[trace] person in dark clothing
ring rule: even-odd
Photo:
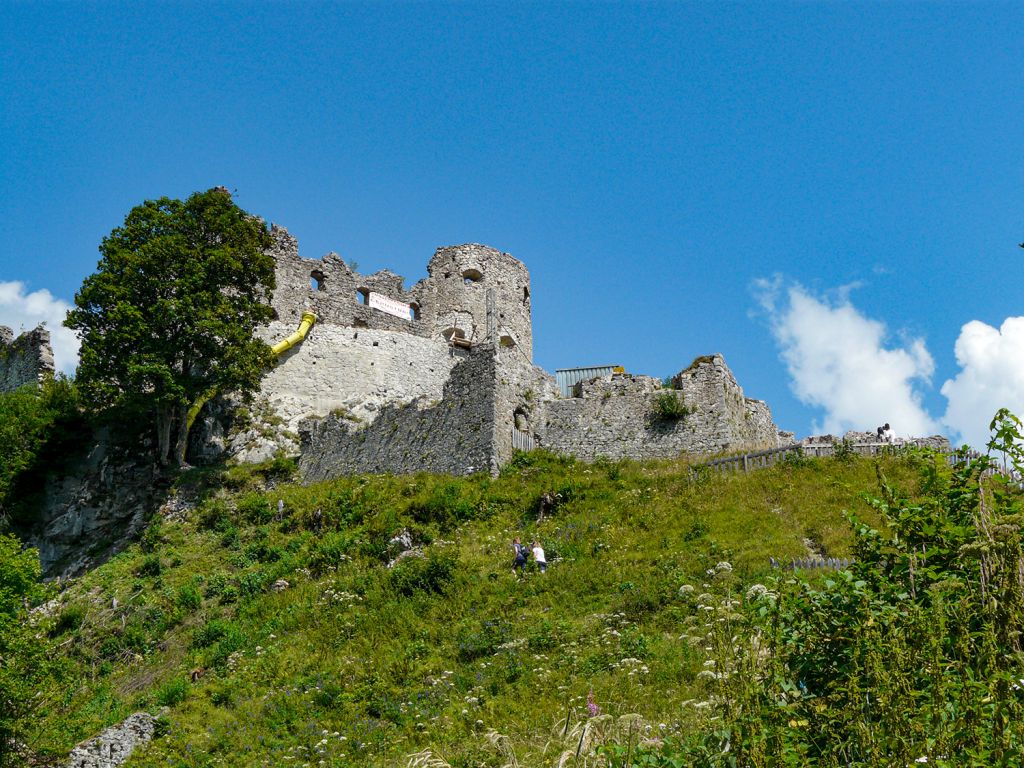
[[[522,545],[520,540],[517,536],[513,541],[514,558],[513,567],[513,572],[518,575],[524,570],[527,563],[528,553],[528,549]]]

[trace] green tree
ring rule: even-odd
[[[268,345],[252,337],[255,327],[273,317],[268,301],[274,284],[274,261],[266,252],[271,240],[264,222],[239,208],[224,188],[213,188],[182,201],[168,198],[148,201],[132,209],[121,226],[113,230],[100,244],[101,259],[96,273],[86,279],[64,324],[80,333],[82,344],[77,380],[87,402],[98,408],[121,406],[151,415],[156,432],[161,463],[183,464],[191,422],[189,410],[215,389],[251,395],[272,358]]]
[[[10,393],[0,393],[0,521],[9,516],[12,508],[11,501],[15,485],[34,465],[47,444],[60,443],[66,432],[83,428],[76,417],[79,413],[77,392],[73,382],[62,376],[45,380],[41,387],[29,385]]]
[[[27,605],[39,598],[42,593],[38,555],[35,550],[23,550],[17,538],[0,534],[0,768],[7,768],[21,763],[18,739],[22,726],[32,714],[37,687],[45,670],[45,658],[41,641],[36,638],[37,630],[29,620]]]

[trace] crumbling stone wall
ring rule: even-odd
[[[0,325],[0,392],[12,392],[27,384],[39,384],[45,377],[54,373],[55,367],[49,331],[44,326],[40,326],[15,338],[12,329]]]
[[[613,374],[576,385],[579,396],[546,402],[544,428],[541,436],[543,447],[590,460],[598,457],[647,459],[674,457],[682,453],[711,454],[725,451],[765,449],[779,446],[780,437],[764,402],[746,398],[720,355],[700,358],[674,378],[675,389],[664,389],[658,380],[651,377]],[[668,419],[658,416],[656,397],[670,391],[682,400],[689,412],[683,419]]]
[[[462,357],[453,368],[439,399],[420,398],[410,403],[385,405],[372,424],[357,423],[340,415],[332,414],[321,420],[309,420],[301,426],[302,449],[299,469],[306,481],[316,481],[335,476],[362,472],[403,474],[423,471],[459,475],[482,471],[498,471],[494,453],[496,356],[491,348],[481,348],[472,352],[457,353]]]
[[[203,411],[191,456],[210,458],[226,448],[228,454],[241,461],[261,461],[281,450],[298,451],[298,428],[303,419],[332,416],[354,428],[371,425],[389,406],[393,413],[414,400],[438,402],[457,362],[470,350],[499,349],[515,371],[502,379],[515,379],[520,390],[530,389],[521,380],[547,376],[533,367],[529,275],[524,265],[506,253],[476,243],[437,249],[428,266],[428,277],[405,291],[403,278],[386,270],[367,276],[354,271],[334,252],[319,260],[300,257],[297,242],[283,227],[273,226],[272,233],[277,282],[272,302],[277,319],[259,332],[270,344],[292,333],[307,309],[315,314],[318,320],[304,342],[285,353],[264,379],[253,407],[240,410],[232,426],[215,417],[216,404]],[[408,319],[383,312],[365,304],[371,291],[410,306]],[[511,456],[511,427],[514,405],[503,410],[503,438],[500,454]],[[500,386],[494,375],[476,382],[476,388],[488,387],[492,400]]]
[[[447,342],[453,334],[469,342],[478,344],[490,341],[518,347],[532,360],[532,336],[529,274],[525,266],[511,255],[483,245],[471,244],[439,248],[428,264],[428,277],[406,290],[402,277],[386,270],[370,275],[356,273],[334,252],[320,259],[307,259],[299,256],[297,240],[282,227],[274,226],[271,231],[274,243],[270,251],[276,262],[276,286],[272,303],[279,320],[297,325],[304,310],[313,310],[321,324],[391,330]],[[411,306],[409,320],[372,309],[365,304],[371,291]],[[493,323],[488,323],[488,293],[492,297]],[[492,329],[495,339],[487,339]]]

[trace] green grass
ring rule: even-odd
[[[207,498],[182,521],[154,520],[140,542],[66,588],[49,637],[56,671],[26,742],[41,756],[65,756],[73,745],[136,711],[167,707],[164,735],[132,757],[128,766],[406,766],[409,755],[428,749],[454,766],[506,766],[513,751],[521,766],[555,765],[563,748],[576,749],[589,692],[607,716],[608,729],[626,723],[659,734],[684,733],[693,726],[683,702],[693,698],[704,655],[681,637],[699,606],[694,598],[714,580],[716,590],[740,590],[765,575],[769,560],[806,556],[805,538],[829,556],[849,556],[851,537],[842,512],[852,510],[870,523],[875,517],[860,495],[876,488],[874,461],[813,460],[736,476],[695,476],[684,462],[584,464],[537,453],[518,457],[500,477],[356,477],[305,486],[281,482],[287,465],[262,472],[195,473],[182,483],[195,483]],[[548,555],[549,572],[517,579],[511,569],[511,537],[540,538]],[[405,558],[391,570],[389,539],[406,528],[426,556]],[[912,459],[882,459],[887,476],[916,492]],[[561,493],[559,508],[537,523],[538,500],[544,492]],[[733,570],[708,575],[723,560]],[[290,584],[282,592],[270,589],[281,578]]]

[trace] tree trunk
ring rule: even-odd
[[[188,440],[191,426],[187,417],[187,409],[183,407],[175,409],[176,431],[176,440],[174,452],[175,465],[180,467],[185,465],[185,460],[188,444]]]
[[[171,432],[173,409],[169,406],[158,406],[157,411],[158,462],[163,466],[167,466],[170,460],[171,436]]]

